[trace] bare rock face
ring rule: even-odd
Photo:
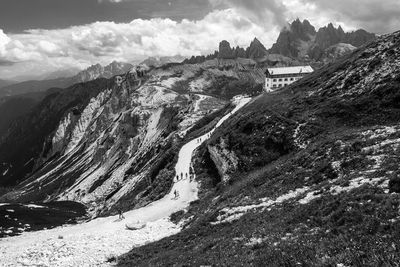
[[[125,73],[130,70],[133,66],[131,64],[114,61],[113,62],[106,66],[101,66],[103,65],[97,64],[93,65],[86,69],[78,73],[73,79],[79,82],[85,82],[93,80],[101,77],[104,78],[110,78],[116,75],[122,74]]]
[[[265,57],[268,53],[268,52],[264,45],[256,38],[251,42],[251,43],[247,50],[246,51],[247,57],[252,59],[256,59]]]
[[[228,150],[224,140],[222,138],[217,146],[208,146],[208,150],[213,161],[218,170],[218,172],[220,176],[223,183],[225,183],[229,182],[230,178],[230,174],[234,173],[237,171],[238,163],[238,158],[233,151]]]
[[[234,50],[231,47],[229,42],[225,40],[221,42],[220,41],[219,47],[219,51],[218,58],[223,59],[231,59],[235,58]]]
[[[306,20],[302,22],[298,19],[290,25],[282,30],[278,38],[276,43],[274,44],[270,50],[271,53],[278,54],[294,58],[298,57],[300,52],[298,48],[301,42],[312,42],[315,36],[316,32],[314,27]]]
[[[306,20],[302,22],[298,19],[282,30],[277,40],[270,50],[270,53],[279,54],[296,59],[308,59],[316,61],[320,61],[326,50],[332,46],[341,43],[349,44],[355,47],[359,47],[375,39],[375,34],[369,33],[363,30],[359,30],[352,32],[345,33],[341,27],[335,28],[332,23],[329,24],[325,27],[320,28],[317,32],[313,26]]]

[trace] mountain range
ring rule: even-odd
[[[126,73],[133,65],[115,62],[105,67],[95,65],[71,78],[65,78],[64,88],[52,88],[28,111],[13,121],[0,138],[0,187],[13,188],[0,195],[0,203],[80,202],[88,209],[88,218],[96,220],[91,229],[110,219],[109,228],[117,225],[125,228],[115,234],[137,236],[159,230],[150,218],[140,232],[123,232],[128,228],[139,230],[113,218],[97,218],[152,206],[159,200],[166,198],[172,206],[180,199],[170,199],[175,184],[196,186],[180,193],[196,194],[196,198],[185,208],[164,216],[162,223],[174,223],[173,229],[157,241],[136,247],[129,243],[128,253],[98,260],[120,266],[250,266],[384,266],[400,262],[400,219],[399,215],[400,197],[400,32],[377,37],[362,30],[347,33],[331,24],[317,31],[309,22],[297,20],[282,32],[276,44],[268,51],[256,38],[246,50],[239,47],[232,48],[227,41],[221,41],[218,51],[209,56],[192,58],[178,64],[169,64],[151,68],[139,79]],[[296,62],[329,63],[295,83],[271,93],[263,93],[264,65],[288,65]],[[77,242],[90,246],[99,245],[101,234],[112,230],[99,228],[87,235],[83,241],[72,234],[47,238],[58,250],[66,245],[74,253]],[[182,154],[187,162],[190,177],[174,168]],[[235,106],[238,94],[252,97],[239,111]],[[25,252],[31,259],[42,258],[44,253],[32,253],[33,249]],[[181,153],[185,147],[194,148],[194,153]],[[112,76],[122,75],[123,81],[117,82]],[[46,90],[43,86],[29,97]],[[148,59],[156,64],[165,59]]]
[[[304,64],[311,64],[315,67],[320,67],[339,58],[344,55],[352,52],[358,47],[368,43],[376,38],[375,34],[369,33],[364,30],[359,30],[352,32],[345,33],[341,27],[335,28],[332,23],[316,31],[314,26],[311,25],[309,21],[305,20],[302,23],[298,18],[282,30],[275,44],[268,50],[256,37],[246,49],[239,47],[231,47],[230,43],[225,40],[220,43],[218,51],[207,56],[193,56],[183,62],[193,64],[216,58],[223,59],[248,58],[255,60],[260,64],[264,66],[286,66]]]
[[[99,78],[109,78],[119,74],[124,73],[132,68],[133,65],[127,63],[123,63],[115,61],[104,67],[99,64],[93,65],[86,69],[71,77],[64,77],[52,79],[43,80],[27,81],[10,85],[0,88],[0,97],[9,96],[19,95],[29,93],[41,92],[45,91],[50,88],[64,88],[72,85],[76,83],[84,82],[92,80]]]
[[[281,32],[276,42],[269,51],[272,53],[281,54],[285,56],[302,60],[306,60],[319,61],[323,60],[323,56],[326,49],[332,49],[333,46],[344,44],[352,45],[346,50],[350,51],[367,43],[375,39],[376,38],[375,34],[369,33],[364,30],[359,30],[352,32],[345,33],[341,26],[335,28],[332,23],[329,24],[325,27],[323,27],[316,31],[309,21],[305,20],[302,23],[298,18]]]

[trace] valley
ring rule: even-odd
[[[149,242],[153,242],[170,235],[178,233],[183,225],[176,225],[169,220],[169,216],[175,212],[186,209],[192,202],[197,200],[197,183],[194,177],[187,177],[191,163],[192,155],[195,149],[208,139],[212,133],[226,120],[251,100],[245,98],[240,101],[232,111],[220,119],[211,131],[204,134],[184,145],[179,152],[178,160],[175,167],[175,173],[185,173],[186,177],[180,180],[175,179],[171,191],[161,199],[141,208],[124,213],[125,218],[121,220],[116,216],[95,219],[75,226],[66,226],[38,232],[26,233],[20,236],[3,239],[0,245],[0,252],[3,266],[14,266],[18,264],[28,264],[57,266],[98,265],[104,264],[129,250],[133,246],[139,246]],[[133,231],[126,229],[127,225],[132,224],[138,225],[145,224],[143,228]],[[175,191],[179,192],[179,197],[174,196]],[[38,246],[42,252],[36,253]]]
[[[0,266],[395,266],[400,260],[400,213],[400,32],[378,35],[362,30],[346,31],[331,23],[317,30],[309,21],[297,19],[283,28],[274,44],[268,49],[255,37],[246,49],[222,40],[214,53],[184,58],[180,56],[152,56],[137,65],[115,61],[108,65],[95,64],[71,77],[54,77],[50,79],[11,84],[5,80],[0,95]],[[266,76],[282,84],[266,89]],[[104,39],[117,43],[111,35]],[[282,67],[287,68],[280,73],[275,70]],[[300,66],[309,67],[307,73]]]

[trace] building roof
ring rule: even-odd
[[[267,70],[270,75],[283,75],[292,74],[307,73],[311,73],[314,71],[312,67],[310,66],[298,66],[294,67],[287,67],[269,68]]]

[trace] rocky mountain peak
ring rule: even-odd
[[[230,59],[235,57],[232,49],[229,42],[225,40],[224,40],[220,42],[219,47],[219,51],[218,58],[225,59]]]
[[[100,64],[98,63],[89,67],[85,70],[82,71],[78,73],[76,77],[75,77],[77,81],[81,82],[85,82],[96,79],[101,77],[104,78],[110,78],[116,75],[124,73],[130,70],[133,66],[132,64],[114,61],[108,65],[104,67]]]
[[[298,19],[297,18],[290,26],[290,30],[296,37],[302,39],[300,40],[308,41],[310,40],[312,35],[315,35],[316,32],[314,27],[311,25],[309,21],[305,20],[302,22]]]
[[[298,19],[297,19],[282,30],[276,42],[269,51],[270,53],[279,54],[296,59],[310,59],[314,61],[320,61],[326,49],[338,44],[341,43],[349,44],[353,46],[358,47],[367,43],[375,38],[375,35],[362,30],[354,31],[356,32],[345,33],[341,25],[337,28],[330,22],[327,26],[320,28],[317,32],[307,19],[302,22]]]
[[[248,58],[254,59],[257,58],[261,58],[267,55],[268,53],[268,52],[264,45],[256,38],[254,38],[250,45],[247,49],[246,53]]]

